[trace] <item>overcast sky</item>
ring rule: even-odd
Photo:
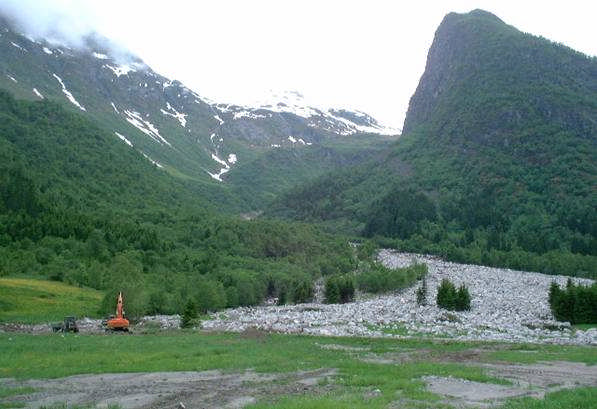
[[[597,8],[594,1],[452,0],[439,1],[323,0],[244,0],[234,1],[170,0],[166,1],[132,0],[0,0],[0,8],[28,21],[32,34],[59,33],[76,43],[77,39],[93,30],[121,44],[140,57],[156,71],[170,78],[177,79],[202,95],[218,101],[245,103],[258,98],[270,91],[297,90],[305,95],[306,100],[325,105],[358,109],[368,113],[387,125],[401,128],[410,98],[425,67],[426,56],[437,26],[449,11],[464,12],[479,8],[492,12],[506,22],[522,30],[557,41],[590,55],[597,55]]]

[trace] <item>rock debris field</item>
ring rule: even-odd
[[[385,266],[393,268],[404,267],[416,262],[428,264],[427,287],[427,306],[417,306],[415,293],[417,286],[405,290],[399,293],[378,296],[346,304],[326,304],[316,303],[285,306],[270,306],[232,309],[212,314],[211,319],[202,322],[203,329],[239,332],[251,328],[284,333],[335,336],[412,337],[448,338],[462,340],[472,340],[591,345],[597,345],[597,327],[585,331],[573,329],[569,324],[556,321],[550,311],[547,298],[549,286],[552,280],[564,286],[568,277],[445,262],[435,257],[381,250],[378,257]],[[444,277],[458,285],[466,284],[472,296],[471,310],[464,312],[451,312],[438,308],[435,303],[437,287]],[[592,280],[573,278],[575,283],[591,284]]]

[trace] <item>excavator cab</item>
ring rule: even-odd
[[[107,320],[106,325],[106,330],[117,331],[129,331],[129,320],[124,316],[123,301],[122,292],[119,292],[117,301],[116,316]]]

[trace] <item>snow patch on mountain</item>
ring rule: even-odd
[[[207,172],[212,178],[220,182],[223,182],[222,176],[231,170],[231,166],[237,162],[237,155],[233,153],[229,154],[226,161],[217,156],[217,154],[213,153],[211,155],[212,159],[218,163],[223,166],[220,170],[216,173]],[[216,136],[213,133],[212,136]]]
[[[69,101],[83,111],[86,111],[85,107],[80,104],[74,97],[71,92],[67,89],[64,83],[60,77],[54,73],[53,76],[57,79],[60,84],[62,88],[63,93],[64,93]]]
[[[100,53],[96,52],[93,52],[92,54],[95,58],[103,60],[110,58],[105,54]]]
[[[18,81],[13,77],[7,74],[7,77],[12,81],[16,83],[18,83]]]
[[[159,131],[150,121],[144,120],[138,112],[134,111],[125,110],[124,113],[126,116],[126,120],[142,132],[151,137],[155,141],[161,144],[164,143],[171,147],[171,144],[164,138],[160,135]]]
[[[126,137],[119,133],[115,131],[115,135],[124,142],[131,147],[133,147],[133,145]]]
[[[272,113],[291,114],[307,119],[309,126],[316,128],[343,135],[349,135],[360,132],[390,135],[399,134],[398,130],[383,126],[367,114],[357,111],[331,108],[311,101],[307,102],[302,94],[295,91],[286,91],[281,93],[272,92],[264,97],[255,99],[243,104],[219,103],[215,104],[215,108],[224,113],[232,113],[235,120],[244,118],[253,119],[261,119],[272,116]]]
[[[238,120],[243,118],[252,119],[265,119],[271,117],[272,115],[271,113],[265,114],[255,113],[248,111],[240,111],[235,113],[234,112],[233,120]]]
[[[187,114],[181,113],[171,106],[169,102],[167,102],[167,107],[168,111],[161,109],[159,110],[165,115],[170,116],[178,120],[180,123],[182,127],[186,127],[186,118]],[[167,112],[170,111],[172,112]]]
[[[218,122],[219,120],[219,125],[225,124],[224,123],[224,121],[218,116],[220,115],[214,115],[214,117]]]
[[[11,42],[11,46],[12,45],[17,48],[25,52],[28,52],[28,50],[27,50],[18,44],[13,42]]]
[[[224,160],[219,158],[216,154],[212,153],[211,156],[213,160],[226,167],[229,167],[228,163]]]
[[[219,172],[217,173],[212,173],[208,172],[209,175],[214,179],[220,182],[223,182],[221,176],[230,171],[230,168],[221,168]]]
[[[131,66],[126,64],[124,65],[113,66],[108,64],[106,64],[102,66],[109,69],[118,77],[119,77],[123,75],[128,75],[129,72],[136,72],[136,70],[132,67]]]
[[[117,108],[114,103],[115,102],[111,102],[111,105],[114,110],[117,114],[120,114],[119,110]]]
[[[288,136],[288,140],[293,143],[293,144],[297,142],[297,139],[292,136]]]
[[[399,132],[394,129],[384,127],[374,122],[374,120],[367,115],[361,112],[351,112],[352,114],[365,120],[368,125],[363,125],[350,120],[337,114],[335,110],[329,110],[324,115],[324,117],[331,119],[336,122],[340,122],[346,126],[346,131],[342,134],[347,135],[357,132],[369,133],[384,134],[395,134]]]
[[[44,96],[35,88],[33,88],[33,93],[38,97],[41,99],[44,99]]]
[[[141,152],[143,156],[153,164],[159,168],[163,168],[163,165],[149,157],[148,155],[142,152]]]
[[[52,55],[53,53],[53,51],[46,47],[43,47],[43,52],[49,55]]]

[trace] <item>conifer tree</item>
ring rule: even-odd
[[[421,285],[417,290],[416,292],[416,296],[417,304],[420,305],[426,305],[427,301],[427,286],[426,279],[427,278],[423,277]]]
[[[197,308],[195,304],[192,299],[189,299],[185,305],[181,320],[181,328],[187,328],[191,327],[193,320],[197,318]]]

